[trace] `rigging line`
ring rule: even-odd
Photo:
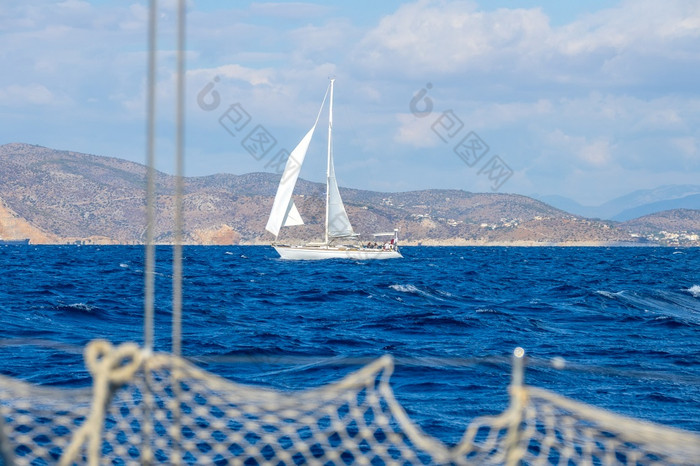
[[[175,201],[174,224],[173,275],[172,314],[172,351],[174,355],[181,356],[182,288],[182,273],[183,201],[184,182],[183,178],[184,152],[184,133],[185,129],[184,112],[185,68],[185,0],[178,0],[177,52],[176,89],[176,155]]]
[[[323,108],[328,97],[328,96],[330,89],[330,84],[329,84],[324,95],[321,106],[320,106],[314,125],[315,126],[317,125],[321,115]]]
[[[297,366],[293,370],[298,370],[307,367],[342,366],[365,366],[375,361],[380,356],[358,357],[334,356],[290,356],[282,354],[209,355],[200,355],[188,354],[186,359],[197,364],[219,364],[223,365],[234,364]],[[533,371],[542,370],[552,370],[563,373],[574,373],[615,377],[621,377],[638,380],[649,379],[700,386],[700,376],[689,374],[670,373],[660,370],[633,370],[580,364],[562,363],[560,357],[552,359],[525,357],[525,368]],[[508,366],[512,365],[512,356],[444,357],[424,356],[422,357],[394,357],[394,366],[399,367],[418,367],[438,369],[461,369],[479,366],[487,366],[491,367]]]
[[[295,366],[293,369],[297,370],[306,367],[343,366],[365,366],[374,362],[381,356],[362,356],[358,357],[346,356],[290,356],[282,354],[276,354],[221,355],[196,355],[188,354],[186,359],[194,363],[227,364],[242,365],[240,364]],[[395,366],[403,366],[441,368],[461,368],[479,365],[510,365],[512,358],[504,356],[464,358],[422,357],[393,357]]]
[[[170,462],[177,465],[181,464],[182,454],[182,413],[180,407],[182,396],[182,387],[179,381],[183,376],[181,366],[182,314],[183,248],[182,244],[183,238],[184,147],[185,119],[184,111],[185,77],[185,17],[186,9],[185,0],[179,0],[177,11],[177,48],[176,81],[176,121],[175,136],[176,140],[175,163],[176,167],[175,182],[173,263],[172,308],[172,354],[176,357],[172,373],[174,398],[176,402],[172,409],[173,428],[172,438],[173,448],[169,457]]]
[[[365,366],[377,360],[379,356],[294,356],[281,354],[258,354],[228,355],[194,354],[189,353],[184,359],[195,364],[210,364],[223,365],[236,364],[294,366],[283,371],[291,371],[314,367],[341,366]],[[574,373],[634,379],[650,379],[696,386],[700,386],[700,376],[692,374],[671,373],[660,369],[624,369],[617,367],[606,367],[561,361],[561,358],[541,358],[529,356],[525,362],[526,368],[534,372],[544,370],[555,370],[562,373]],[[498,367],[511,365],[512,360],[511,356],[492,356],[458,357],[425,356],[413,357],[394,357],[394,366],[399,367],[418,367],[440,369],[460,369],[478,366]],[[84,346],[45,339],[19,337],[0,339],[0,348],[30,346],[55,350],[68,354],[83,355]]]
[[[8,339],[0,339],[0,348],[4,347],[23,346],[35,346],[41,348],[53,349],[68,354],[83,355],[85,349],[84,345],[71,344],[54,341],[46,339],[34,338],[12,338]]]
[[[147,118],[147,145],[146,149],[147,167],[147,178],[146,239],[146,257],[144,283],[144,347],[148,352],[153,350],[154,327],[155,249],[154,242],[155,204],[155,92],[157,22],[157,0],[150,0],[148,34]]]

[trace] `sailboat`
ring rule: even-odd
[[[297,260],[336,259],[351,259],[360,260],[402,258],[398,248],[398,230],[388,233],[376,233],[374,237],[391,236],[390,240],[377,247],[338,244],[339,241],[356,240],[359,235],[354,232],[340,195],[334,169],[332,137],[333,127],[333,91],[335,79],[331,79],[314,124],[291,153],[288,158],[276,194],[271,212],[265,229],[276,236],[272,245],[282,259]],[[324,241],[298,246],[278,244],[277,241],[281,227],[305,224],[294,202],[292,195],[302,165],[327,98],[329,98],[328,139],[326,185],[325,234]]]

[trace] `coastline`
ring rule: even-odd
[[[529,241],[495,242],[473,241],[446,241],[429,240],[425,241],[408,241],[399,243],[399,247],[529,247],[588,247],[592,248],[599,247],[638,247],[643,248],[654,247],[685,248],[700,247],[700,245],[668,245],[650,242],[646,243],[622,242],[588,241],[573,242],[575,241],[559,242]],[[101,241],[74,241],[30,242],[29,246],[145,246],[145,243],[122,243],[109,240]],[[221,247],[234,246],[251,247],[255,246],[272,247],[270,243],[257,242],[253,243],[246,242],[221,244],[216,243],[185,242],[182,246]],[[172,246],[174,243],[155,243],[156,246]]]

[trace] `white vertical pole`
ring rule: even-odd
[[[144,293],[144,350],[153,351],[154,327],[155,250],[154,241],[155,215],[155,104],[157,17],[157,0],[151,0],[149,11],[148,46],[149,50],[148,56],[147,125],[147,183],[146,253]]]
[[[171,375],[174,398],[170,407],[173,414],[173,426],[171,432],[174,447],[169,459],[171,464],[178,465],[182,463],[181,439],[181,431],[182,427],[180,406],[181,392],[180,380],[182,376],[181,368],[182,340],[182,321],[183,239],[184,151],[185,119],[185,59],[186,19],[186,0],[178,0],[177,19],[177,53],[176,86],[176,145],[175,160],[176,164],[175,187],[173,265],[172,316],[172,353],[176,356]]]
[[[523,418],[524,404],[523,371],[525,350],[518,346],[513,352],[512,365],[512,375],[511,384],[509,388],[510,394],[510,403],[509,410],[513,411],[513,417],[507,431],[506,444],[506,465],[511,466],[520,465],[523,452],[519,445],[522,433],[521,424]]]
[[[178,5],[177,54],[176,89],[176,152],[175,156],[176,166],[175,187],[173,269],[173,306],[172,353],[177,356],[181,356],[182,271],[183,203],[184,181],[184,145],[185,123],[184,109],[185,89],[185,1],[179,0]]]
[[[331,78],[330,87],[329,119],[328,134],[328,149],[327,172],[326,201],[326,209],[325,232],[325,244],[329,245],[329,195],[330,175],[332,151],[332,130],[333,122],[332,124],[333,112],[333,92],[334,78]]]

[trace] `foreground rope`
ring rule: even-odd
[[[109,403],[112,395],[120,386],[132,380],[141,363],[141,353],[137,345],[130,343],[125,344],[115,349],[106,341],[99,340],[92,343],[86,347],[85,359],[94,381],[93,388],[92,408],[90,415],[86,421],[75,434],[72,441],[61,458],[60,465],[65,466],[73,463],[85,441],[89,441],[87,457],[91,466],[99,465],[99,460],[102,432],[105,419],[105,412],[109,407]]]
[[[388,381],[393,370],[393,359],[387,355],[332,384],[303,392],[287,393],[234,383],[201,370],[182,359],[166,354],[147,354],[131,343],[114,348],[104,341],[96,341],[86,348],[86,360],[94,380],[93,391],[42,388],[0,376],[0,445],[6,464],[139,464],[162,463],[209,464],[532,464],[696,464],[700,455],[700,435],[627,418],[556,395],[545,390],[512,383],[510,408],[500,415],[474,419],[460,443],[452,448],[425,434],[410,420],[395,398]]]

